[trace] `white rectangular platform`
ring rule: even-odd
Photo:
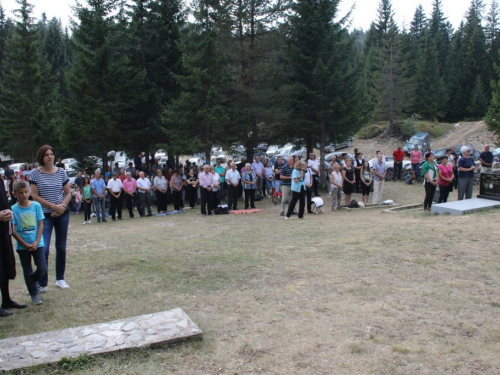
[[[500,206],[500,201],[491,200],[479,198],[475,198],[471,199],[438,204],[433,204],[431,207],[431,214],[438,214],[461,215],[466,213],[470,213],[482,210],[489,209]]]

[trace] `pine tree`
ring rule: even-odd
[[[433,0],[433,10],[429,21],[430,35],[435,41],[436,48],[438,55],[438,63],[440,67],[440,74],[443,78],[447,76],[447,63],[450,50],[450,36],[449,31],[451,26],[444,15],[442,8],[442,0]]]
[[[472,106],[472,93],[480,87],[485,88],[489,81],[488,66],[488,59],[486,42],[486,38],[482,24],[482,15],[484,11],[484,5],[482,0],[472,0],[471,5],[468,11],[466,19],[467,21],[464,27],[464,34],[463,47],[461,57],[463,60],[463,80],[462,84],[469,95],[467,104],[467,108],[479,108],[476,106]],[[466,115],[476,118],[484,116],[484,112],[480,114],[468,111]],[[478,78],[482,81],[480,86],[476,83]]]
[[[125,29],[121,12],[117,12],[118,0],[91,0],[88,7],[77,5],[75,9],[79,22],[73,25],[72,47],[74,60],[71,68],[67,74],[67,82],[70,98],[66,104],[67,109],[62,137],[66,145],[76,153],[82,156],[93,154],[102,155],[103,160],[107,161],[106,153],[112,149],[120,149],[134,140],[123,140],[120,126],[130,121],[130,111],[137,108],[137,102],[144,98],[134,92],[144,79],[141,73],[132,67],[123,40]]]
[[[485,31],[488,55],[489,58],[488,65],[493,66],[494,64],[499,65],[500,63],[500,57],[499,53],[500,47],[500,10],[499,5],[497,0],[492,0],[489,12],[487,18],[487,25]],[[495,73],[496,72],[493,68],[490,75],[489,74],[490,80],[497,80],[498,78]]]
[[[395,135],[395,125],[396,121],[401,119],[404,112],[407,107],[408,85],[405,58],[402,52],[402,42],[401,37],[396,28],[391,28],[383,41],[380,49],[378,62],[380,70],[375,73],[375,85],[373,94],[376,102],[374,118],[389,121],[389,135]]]
[[[285,33],[280,32],[276,20],[284,16],[284,10],[281,3],[270,0],[253,0],[249,1],[237,0],[230,0],[228,8],[228,17],[224,32],[229,36],[224,53],[229,63],[230,74],[233,79],[230,86],[233,98],[231,105],[231,116],[234,122],[234,136],[245,146],[248,159],[253,158],[253,152],[258,143],[266,141],[269,135],[270,125],[276,122],[280,106],[278,101],[280,80],[284,75],[278,57],[285,44]],[[231,30],[236,31],[231,36]]]
[[[189,26],[181,45],[183,74],[173,75],[181,88],[180,95],[167,106],[163,117],[163,130],[168,137],[171,148],[176,151],[195,151],[204,150],[207,157],[209,157],[212,145],[217,140],[224,136],[230,126],[229,105],[229,99],[226,95],[229,77],[227,70],[227,61],[224,54],[220,53],[222,48],[221,23],[226,19],[225,10],[216,3],[200,0],[195,13],[196,22]]]
[[[355,64],[356,52],[352,40],[343,24],[333,22],[338,10],[338,1],[319,0],[311,2],[298,2],[292,7],[293,14],[290,19],[290,39],[288,68],[290,84],[288,89],[290,93],[290,117],[284,130],[290,135],[299,138],[305,139],[308,150],[312,150],[312,142],[318,140],[320,144],[320,161],[324,162],[324,146],[326,140],[336,140],[355,133],[363,122],[365,113],[361,105],[363,98],[361,94],[360,72]],[[325,182],[324,170],[320,181]]]
[[[70,62],[67,55],[67,51],[68,47],[67,44],[60,20],[53,18],[47,23],[46,27],[45,36],[42,40],[42,54],[46,56],[51,68],[50,74],[56,77],[59,87],[59,93],[67,98],[68,94],[66,84],[64,77],[64,73],[69,67]]]
[[[421,41],[424,35],[425,28],[427,21],[423,8],[420,4],[416,10],[413,19],[410,24],[410,28],[408,38],[409,38],[408,57],[408,76],[413,77],[416,73],[418,64],[420,59],[421,51]]]
[[[489,130],[500,136],[500,80],[495,80],[491,82],[492,92],[492,98],[490,103],[484,120],[487,124]],[[500,77],[500,67],[495,64],[494,67],[496,71],[496,75]]]
[[[12,35],[14,26],[11,19],[6,17],[4,10],[0,3],[0,80],[3,73],[3,63],[6,51],[6,47],[7,41]]]
[[[478,76],[474,85],[471,95],[471,100],[470,104],[467,109],[470,117],[474,119],[479,119],[483,117],[487,111],[488,107],[488,97],[485,89],[482,82],[482,78]]]
[[[413,79],[412,108],[412,112],[416,113],[425,118],[433,120],[441,118],[445,115],[446,91],[442,77],[440,75],[440,69],[438,61],[438,55],[436,48],[435,39],[431,37],[430,30],[426,30],[423,37],[422,46],[420,57],[417,67],[417,73]]]
[[[17,4],[21,7],[14,12],[18,19],[15,25],[12,38],[7,41],[6,51],[3,62],[4,66],[3,78],[0,82],[1,98],[0,105],[2,132],[0,132],[0,142],[4,152],[19,160],[34,160],[37,148],[44,143],[51,143],[56,147],[53,127],[51,120],[52,107],[55,91],[54,81],[50,77],[50,68],[45,58],[40,54],[40,43],[39,30],[32,17],[33,6],[25,0],[17,0]]]

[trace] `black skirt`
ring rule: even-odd
[[[9,233],[9,222],[1,222],[0,225],[0,283],[3,283],[5,280],[14,279],[16,275],[15,264],[15,260],[14,253],[12,245],[12,239]],[[0,181],[0,212],[6,209],[10,209],[5,193],[4,186],[3,182]]]

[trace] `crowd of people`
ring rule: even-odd
[[[65,281],[66,247],[70,210],[84,217],[83,224],[91,224],[94,216],[98,223],[121,220],[124,206],[130,218],[135,218],[134,209],[140,217],[152,216],[156,202],[156,215],[177,213],[199,206],[202,217],[215,214],[220,206],[237,211],[239,199],[243,200],[245,209],[254,209],[256,200],[270,198],[275,206],[280,205],[280,215],[287,220],[295,213],[302,220],[306,212],[313,215],[313,198],[320,196],[318,189],[321,166],[313,152],[305,162],[298,157],[278,157],[274,165],[258,156],[249,164],[244,157],[238,164],[230,159],[224,167],[218,159],[214,165],[200,165],[187,163],[176,168],[167,167],[147,169],[131,162],[125,170],[117,166],[103,175],[98,168],[92,175],[80,170],[72,185],[63,168],[55,162],[56,154],[52,146],[44,145],[37,152],[37,168],[23,168],[17,175],[7,167],[2,176],[5,184],[0,184],[0,287],[2,295],[0,317],[12,315],[9,309],[27,307],[10,299],[9,281],[15,277],[15,265],[12,248],[11,235],[16,239],[16,248],[23,270],[25,282],[33,304],[42,304],[40,294],[46,292],[48,287],[48,265],[51,236],[55,232],[55,285],[63,290],[70,287]],[[458,188],[458,199],[471,199],[476,165],[469,148],[464,145],[459,158],[450,151],[442,159],[440,164],[436,163],[434,154],[430,148],[424,153],[416,147],[410,154],[411,170],[404,179],[407,184],[415,184],[422,177],[425,191],[424,210],[429,213],[438,185],[440,191],[438,203],[446,202],[453,187]],[[388,169],[383,155],[379,150],[370,162],[356,149],[353,160],[344,153],[339,160],[334,156],[327,167],[332,212],[343,205],[351,206],[353,193],[362,194],[362,204],[368,204],[371,191],[373,204],[381,204]],[[394,152],[393,181],[402,181],[404,153],[399,146]],[[491,172],[493,156],[487,145],[479,158],[483,172]],[[168,211],[169,202],[174,210]],[[32,259],[36,268],[33,272]],[[227,206],[223,203],[227,196]]]

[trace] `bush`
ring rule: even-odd
[[[361,139],[370,139],[375,137],[381,134],[385,131],[387,130],[387,125],[381,124],[372,124],[364,127],[358,132],[357,137]]]
[[[414,113],[411,117],[404,121],[404,122],[401,127],[401,135],[402,135],[404,139],[408,139],[417,132],[419,131],[419,116],[415,114]]]

